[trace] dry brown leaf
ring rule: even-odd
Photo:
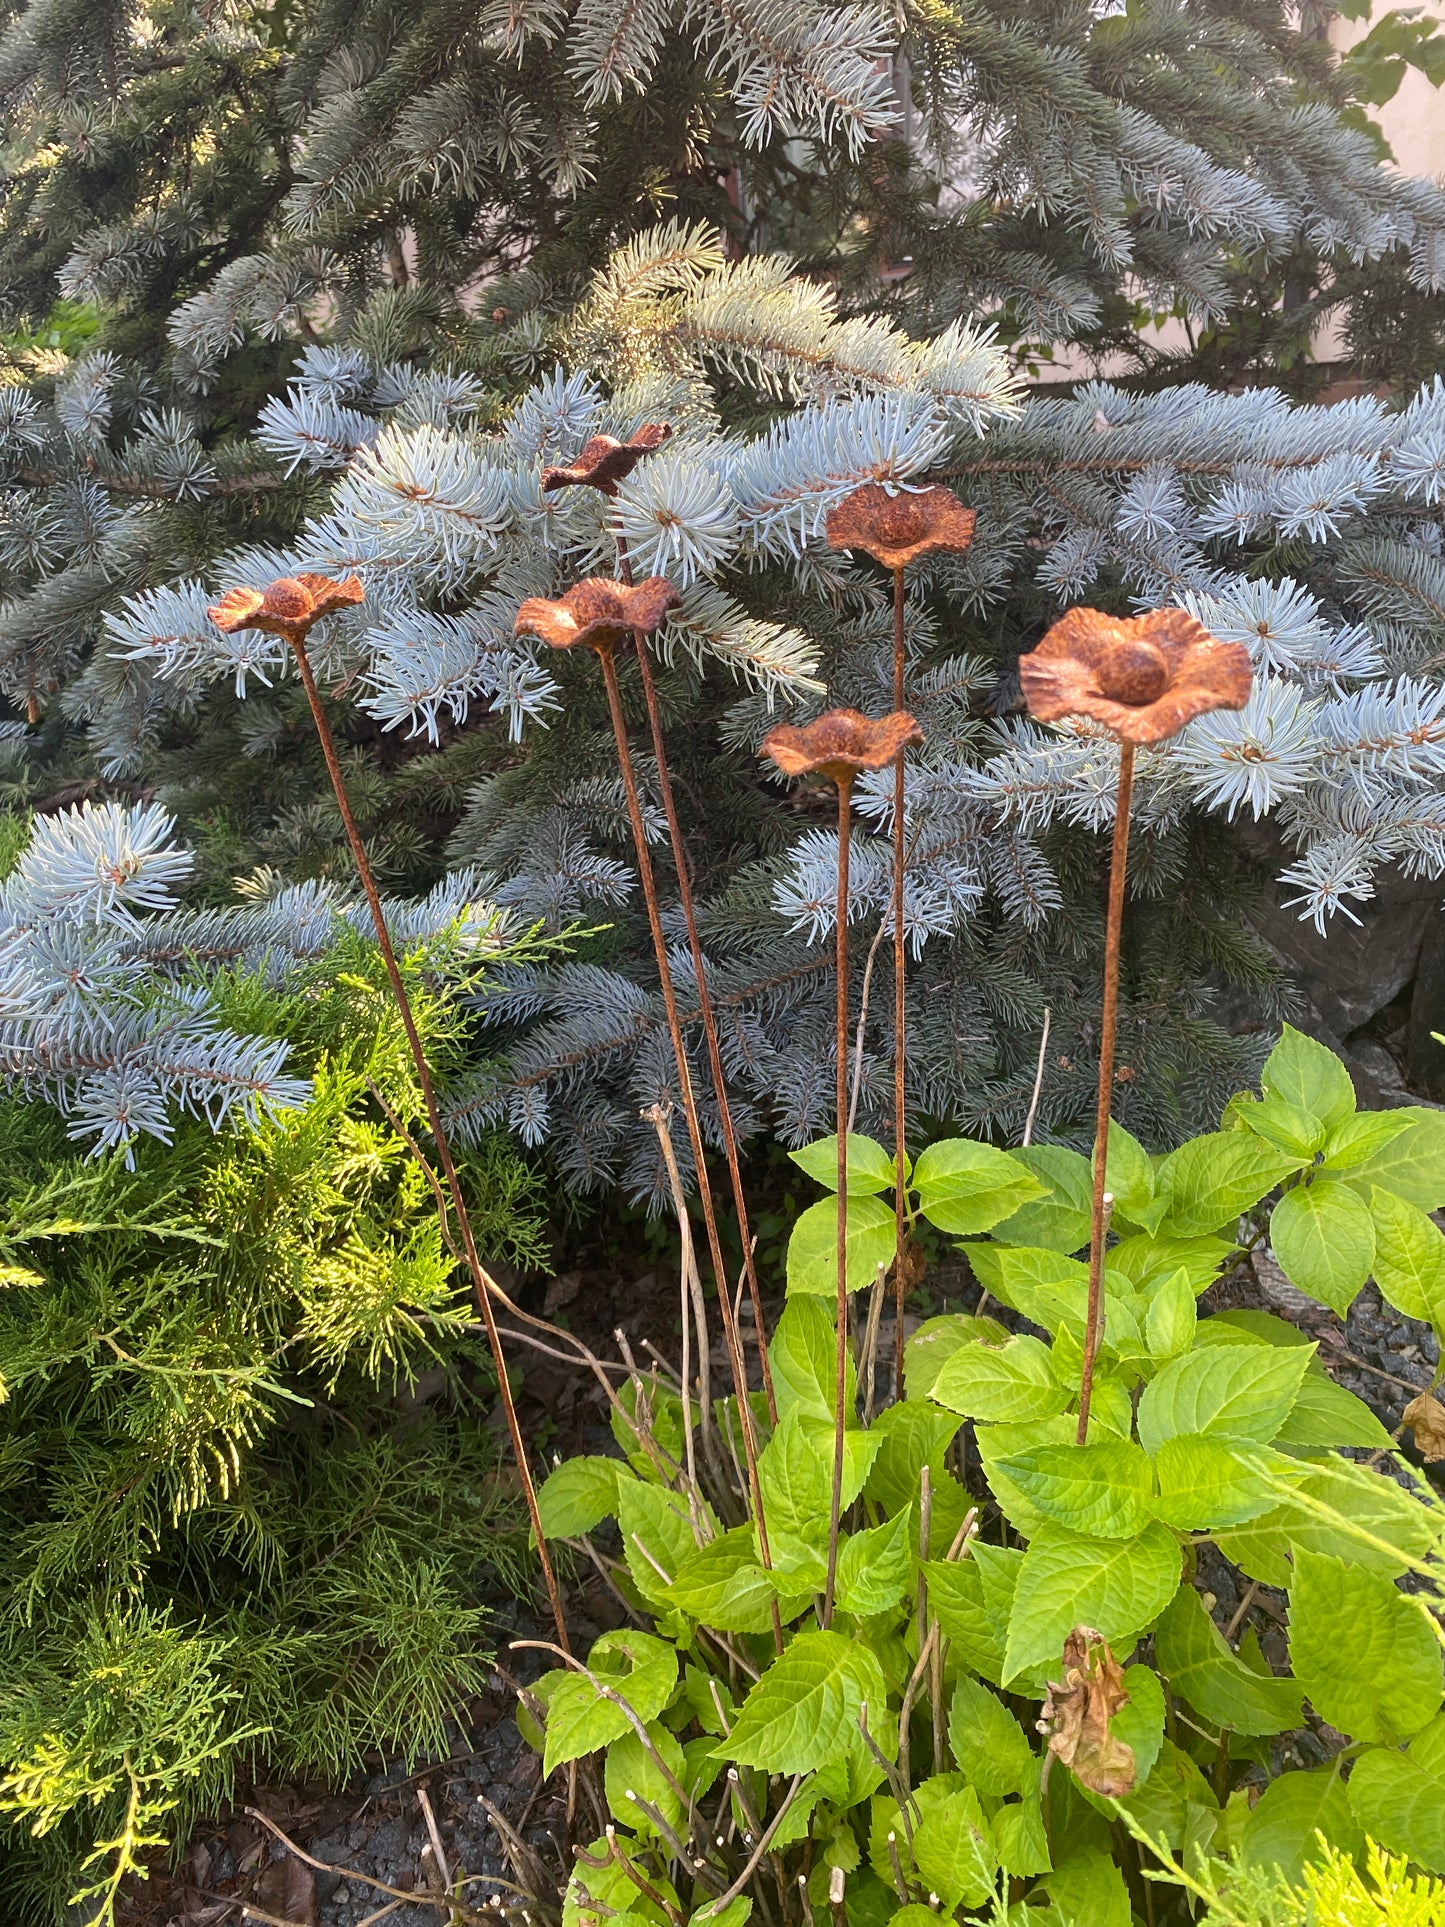
[[[1426,1464],[1445,1461],[1445,1404],[1425,1390],[1407,1404],[1403,1413],[1403,1425],[1413,1430],[1416,1444]]]
[[[1111,1731],[1110,1722],[1129,1701],[1121,1670],[1101,1634],[1081,1625],[1066,1638],[1063,1651],[1064,1681],[1050,1684],[1039,1725],[1051,1752],[1091,1791],[1120,1798],[1134,1790],[1135,1760],[1132,1749]]]

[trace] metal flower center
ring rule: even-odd
[[[1155,701],[1164,693],[1169,681],[1168,665],[1162,652],[1152,644],[1141,640],[1112,643],[1095,671],[1099,688],[1106,697],[1129,707],[1141,708]]]
[[[925,537],[929,531],[929,518],[914,497],[900,496],[892,499],[877,514],[875,525],[878,539],[889,548],[907,547]]]
[[[267,613],[280,620],[293,621],[303,618],[310,613],[313,607],[313,598],[304,586],[293,578],[281,578],[272,583],[266,594]]]
[[[585,627],[592,623],[608,621],[625,623],[619,598],[614,591],[583,585],[573,589],[565,600],[579,627]]]

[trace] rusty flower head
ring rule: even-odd
[[[344,608],[358,605],[365,599],[361,581],[354,575],[339,582],[320,574],[308,573],[274,580],[263,590],[237,586],[225,593],[217,604],[209,606],[207,613],[216,626],[227,633],[248,629],[262,629],[295,643],[303,640],[317,621]]]
[[[972,541],[976,517],[974,510],[964,507],[950,490],[939,485],[917,492],[891,493],[876,482],[857,487],[827,514],[826,539],[832,549],[860,549],[894,571],[925,555],[939,551],[963,551]]]
[[[1131,1747],[1111,1731],[1111,1721],[1129,1701],[1121,1670],[1100,1633],[1080,1625],[1069,1634],[1063,1647],[1063,1682],[1050,1682],[1038,1729],[1047,1736],[1048,1749],[1091,1791],[1121,1798],[1134,1790],[1136,1761]]]
[[[1132,744],[1155,744],[1173,735],[1193,718],[1214,710],[1243,708],[1249,696],[1253,671],[1244,645],[1217,639],[1181,608],[1162,609],[1134,619],[1120,619],[1086,607],[1069,610],[1048,632],[1034,651],[1019,660],[1020,677],[1028,709],[1036,719],[1048,722],[1082,712]]]
[[[673,432],[669,423],[644,423],[624,442],[607,435],[597,435],[587,441],[572,465],[547,467],[542,472],[541,486],[545,493],[571,486],[590,486],[609,496],[616,494],[618,484],[645,455],[657,449]]]
[[[533,634],[553,648],[565,649],[584,644],[601,654],[609,652],[634,633],[655,633],[669,611],[679,606],[679,593],[664,576],[652,576],[633,586],[604,578],[588,578],[575,585],[559,599],[529,598],[521,604],[514,622],[514,635]]]
[[[850,708],[831,709],[806,726],[776,725],[763,737],[762,752],[788,778],[818,773],[841,786],[850,785],[862,771],[879,770],[892,764],[904,749],[923,740],[923,731],[913,716],[901,710],[873,720]]]

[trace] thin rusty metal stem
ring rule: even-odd
[[[320,698],[303,633],[291,633],[290,641],[346,834],[370,912],[372,923],[421,1089],[431,1131],[496,1370],[498,1388],[524,1492],[525,1501],[560,1645],[570,1653],[570,1642],[560,1592],[542,1528],[538,1503],[491,1301],[490,1280],[482,1264],[441,1116],[427,1059],[388,930],[378,888],[350,802],[334,739]]]
[[[755,1264],[749,1219],[715,1013],[708,984],[685,848],[675,803],[656,688],[644,639],[637,637],[637,658],[648,716],[661,797],[668,827],[681,904],[689,941],[727,1165],[742,1244],[744,1269],[754,1316],[755,1340],[771,1424],[776,1425],[778,1415],[767,1348],[767,1334]]]
[[[893,884],[895,1199],[896,1224],[894,1278],[895,1337],[895,1397],[902,1397],[904,1373],[904,1306],[906,1291],[905,1245],[906,1159],[905,1088],[906,1046],[906,1008],[904,902],[905,843],[904,839],[905,751],[900,749],[895,766],[893,822]],[[904,708],[905,660],[905,614],[904,569],[900,566],[893,570],[894,602],[893,706],[896,712]]]
[[[848,950],[849,875],[852,775],[838,779],[838,846],[836,912],[836,1188],[837,1210],[836,1257],[836,1335],[834,1459],[830,1507],[827,1569],[822,1624],[825,1630],[832,1625],[840,1528],[845,1442],[845,1409],[848,1345],[847,1224],[848,1015],[849,1011]]]
[[[1091,1234],[1087,1312],[1082,1365],[1077,1443],[1086,1444],[1095,1364],[1103,1323],[1104,1244],[1107,1232],[1107,1155],[1117,1024],[1118,983],[1133,776],[1134,744],[1121,740],[1116,812],[1112,849],[1108,901],[1091,1218]]]
[[[772,1567],[758,1471],[756,1435],[748,1393],[744,1359],[732,1307],[699,1122],[639,796],[613,651],[610,647],[595,651],[600,661],[660,983],[679,1084],[679,1095],[688,1128],[727,1347],[737,1395],[751,1501],[763,1567]],[[779,1653],[782,1649],[780,1622],[774,1601],[774,1634]]]

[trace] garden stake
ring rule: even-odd
[[[668,611],[678,605],[677,591],[662,577],[651,577],[636,586],[590,577],[555,601],[531,597],[520,606],[514,632],[535,634],[556,649],[585,645],[597,656],[602,674],[679,1085],[679,1094],[688,1128],[731,1368],[737,1394],[749,1492],[763,1567],[772,1569],[757,1463],[757,1446],[741,1343],[733,1313],[686,1050],[616,670],[615,649],[630,638],[641,655],[644,635],[655,631]],[[775,1600],[772,1611],[775,1646],[782,1652],[781,1623]]]
[[[321,575],[308,574],[274,581],[264,593],[245,588],[231,589],[207,614],[225,632],[256,627],[280,635],[291,647],[368,907],[379,948],[404,1029],[466,1259],[475,1298],[481,1312],[497,1377],[498,1387],[560,1646],[570,1654],[570,1643],[560,1591],[543,1532],[536,1493],[491,1302],[491,1280],[481,1262],[415,1018],[391,940],[376,882],[351,805],[332,734],[319,694],[305,642],[313,625],[324,617],[365,600],[362,585],[354,575],[339,583]]]
[[[763,738],[762,751],[786,777],[821,774],[836,785],[838,798],[838,844],[835,919],[836,956],[835,1091],[837,1155],[836,1170],[837,1223],[835,1336],[836,1340],[834,1456],[827,1569],[822,1625],[830,1628],[834,1604],[844,1456],[846,1378],[848,1347],[847,1223],[848,1035],[849,990],[848,975],[849,855],[852,787],[860,771],[880,769],[901,758],[908,745],[922,741],[922,731],[914,718],[901,710],[873,722],[852,709],[830,710],[805,727],[778,724]]]
[[[932,552],[965,550],[972,541],[976,517],[947,488],[935,487],[911,493],[890,493],[878,483],[868,483],[850,493],[827,515],[826,538],[833,549],[862,549],[891,570],[893,593],[893,709],[902,713],[905,702],[905,569],[909,562]],[[901,748],[896,757],[892,833],[892,901],[894,982],[895,1308],[895,1394],[901,1398],[904,1368],[904,1305],[907,1287],[905,1074],[906,1070],[906,957],[904,915],[905,844],[904,840],[905,754]]]
[[[639,635],[636,649],[662,799],[697,986],[726,1159],[742,1246],[745,1273],[753,1309],[755,1339],[770,1422],[775,1428],[778,1416],[751,1233],[715,1013],[706,974],[691,885],[690,872],[676,809],[661,719],[647,648]],[[614,464],[626,455],[628,469],[671,434],[670,424],[643,424],[628,444],[618,444],[616,454],[605,448],[588,470],[589,453],[611,439],[600,436],[587,444],[573,469],[545,469],[542,485],[546,491],[583,481],[614,497],[617,487],[606,469],[608,454]],[[625,536],[613,528],[619,580],[628,587],[634,582]],[[598,480],[599,467],[606,479]]]
[[[1128,621],[1085,607],[1068,611],[1019,663],[1021,685],[1030,714],[1046,723],[1081,714],[1104,726],[1118,743],[1120,755],[1108,898],[1092,1196],[1088,1298],[1076,1442],[1086,1444],[1096,1356],[1102,1332],[1104,1255],[1108,1229],[1107,1156],[1117,1024],[1118,976],[1135,747],[1163,742],[1195,717],[1222,708],[1242,709],[1249,697],[1253,671],[1244,645],[1218,640],[1182,609],[1164,609]]]
[[[744,1270],[753,1311],[755,1339],[770,1422],[775,1427],[778,1414],[767,1348],[767,1336],[745,1195],[714,1006],[707,977],[685,848],[676,809],[656,689],[645,644],[639,636],[636,653],[649,722],[660,793],[669,832],[683,915],[688,935],[726,1159],[741,1238]]]

